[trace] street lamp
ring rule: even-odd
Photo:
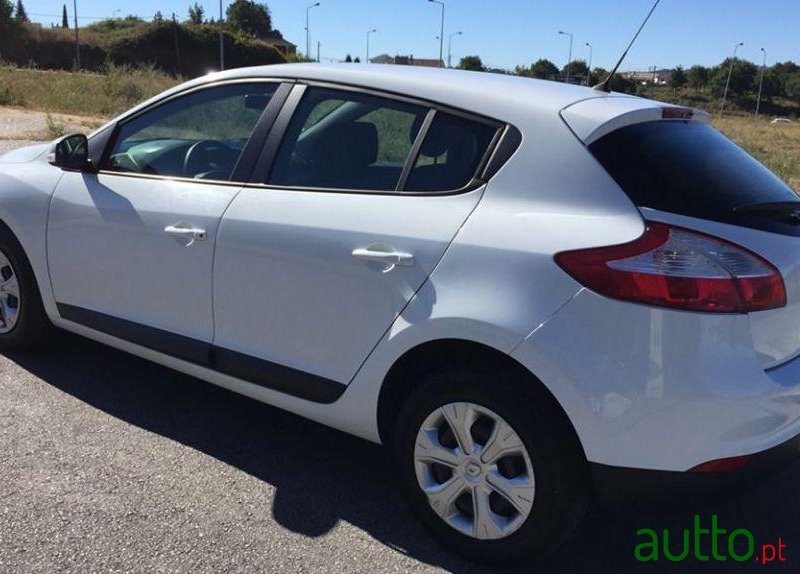
[[[366,58],[365,63],[370,63],[370,34],[375,33],[379,30],[375,29],[372,29],[367,31],[366,36]]]
[[[589,43],[587,41],[585,45],[589,48],[589,57],[587,69],[587,86],[591,85],[591,73],[593,54],[593,46]]]
[[[448,68],[452,68],[452,40],[454,36],[459,36],[463,34],[462,30],[449,35],[448,48],[448,59],[447,64]]]
[[[306,24],[305,28],[306,34],[306,56],[308,60],[311,60],[310,43],[309,20],[309,13],[312,8],[320,6],[320,2],[317,2],[307,7],[306,12]]]
[[[439,61],[443,63],[443,42],[444,30],[445,8],[445,3],[440,0],[428,0],[429,2],[434,3],[441,5],[441,19],[439,41],[440,39],[440,46]]]
[[[116,19],[116,14],[122,11],[120,10],[122,9],[116,9],[112,11],[112,19]]]
[[[569,45],[569,54],[567,68],[567,73],[566,82],[568,83],[570,82],[571,68],[572,58],[573,42],[573,38],[574,40],[573,34],[559,30],[558,34],[568,36],[570,40]]]
[[[762,63],[760,79],[759,84],[759,90],[757,102],[756,113],[756,118],[758,118],[760,112],[760,108],[762,96],[763,84],[764,76],[766,65],[766,51],[764,48],[760,48],[763,55],[763,59]]]
[[[734,65],[736,58],[738,48],[744,45],[743,41],[735,44],[734,49],[733,56],[731,60],[729,72],[727,79],[722,101],[720,109],[720,117],[722,117],[724,110],[725,105],[733,70]]]

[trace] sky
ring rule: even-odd
[[[573,34],[573,59],[589,59],[588,41],[593,47],[593,65],[611,69],[652,5],[653,0],[445,0],[444,60],[448,58],[448,43],[451,33],[463,33],[452,37],[453,66],[465,55],[479,55],[487,67],[509,68],[545,57],[562,67],[569,58],[570,37],[557,34],[561,30]],[[761,47],[767,51],[767,64],[789,60],[800,62],[800,0],[663,0],[621,69],[625,70],[645,70],[653,66],[668,68],[697,64],[715,65],[732,54],[735,43],[744,42],[737,55],[760,64],[762,58]],[[383,53],[410,55],[420,58],[438,58],[441,5],[425,0],[320,0],[320,6],[310,9],[310,43],[315,57],[319,41],[321,60],[343,60],[347,54],[365,59],[367,30],[377,29],[370,39],[370,57]],[[96,19],[133,14],[150,20],[157,10],[168,16],[174,11],[179,19],[186,19],[190,0],[138,0],[134,3],[118,0],[78,0],[79,24],[86,25]],[[274,26],[303,53],[306,48],[305,20],[307,7],[316,0],[268,0]],[[22,0],[31,19],[46,25],[60,21],[62,0]],[[218,17],[219,1],[198,0],[208,16]],[[73,17],[72,0],[67,0],[71,26]]]

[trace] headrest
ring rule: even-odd
[[[366,122],[350,122],[338,125],[331,126],[321,134],[315,146],[315,154],[327,165],[334,163],[341,167],[371,165],[377,161],[379,143],[377,130],[374,124]]]

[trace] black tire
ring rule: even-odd
[[[0,251],[6,258],[16,276],[19,288],[19,297],[17,301],[18,314],[15,325],[7,332],[0,332],[0,350],[32,350],[41,347],[50,338],[54,329],[44,310],[38,285],[31,266],[19,242],[7,228],[0,223]],[[4,279],[9,270],[0,267],[0,273]]]
[[[394,452],[402,488],[415,514],[440,542],[460,556],[479,562],[500,565],[517,564],[527,562],[556,548],[572,534],[583,519],[589,504],[591,490],[587,463],[573,428],[551,395],[536,381],[519,375],[511,369],[494,369],[479,367],[438,370],[427,375],[421,385],[406,401],[397,422],[394,437]],[[417,479],[414,458],[414,452],[418,431],[428,416],[441,406],[456,402],[468,402],[490,409],[510,425],[524,444],[532,464],[535,481],[535,492],[532,509],[523,523],[506,537],[492,540],[481,540],[460,532],[442,519],[432,508]]]

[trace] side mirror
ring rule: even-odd
[[[52,165],[68,170],[85,171],[89,169],[90,163],[88,156],[88,140],[86,136],[82,134],[71,134],[61,137],[53,142],[48,158],[48,162]]]

